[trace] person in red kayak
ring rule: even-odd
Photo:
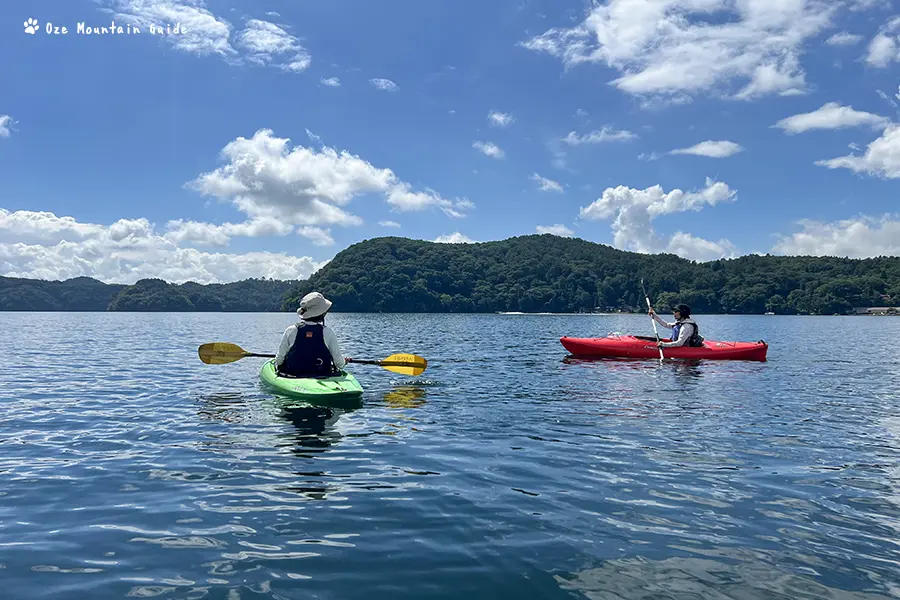
[[[663,348],[684,346],[689,347],[701,347],[703,344],[703,338],[699,332],[699,327],[695,321],[690,317],[691,312],[690,307],[684,304],[680,304],[672,311],[676,321],[672,323],[668,323],[660,318],[651,307],[649,310],[649,315],[658,323],[664,327],[672,328],[671,342],[658,342],[658,346]]]
[[[275,368],[279,375],[299,377],[321,377],[334,375],[352,359],[343,357],[336,335],[324,322],[326,314],[332,306],[332,302],[328,300],[319,292],[311,292],[302,298],[297,313],[301,320],[285,329],[275,360]]]

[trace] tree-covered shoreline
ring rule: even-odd
[[[334,301],[334,312],[541,312],[644,311],[641,278],[658,310],[667,310],[679,302],[689,303],[697,314],[852,314],[857,307],[900,306],[900,257],[856,258],[755,255],[698,263],[669,254],[648,255],[618,250],[602,244],[544,234],[515,237],[500,241],[469,244],[446,244],[396,237],[375,238],[349,246],[307,280],[291,281],[252,279],[226,284],[171,284],[158,279],[144,279],[132,285],[108,284],[86,277],[55,281],[0,277],[0,310],[65,311],[177,311],[268,312],[294,310],[303,294],[316,289]]]

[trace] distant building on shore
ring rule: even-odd
[[[900,307],[858,307],[854,309],[854,313],[858,315],[900,315]]]

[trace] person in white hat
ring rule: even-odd
[[[334,375],[352,360],[343,356],[335,333],[324,324],[325,316],[332,306],[332,302],[328,300],[319,292],[311,292],[302,298],[297,313],[301,320],[285,329],[275,360],[276,371],[281,375],[300,377],[313,377]]]

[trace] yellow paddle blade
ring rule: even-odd
[[[202,344],[198,349],[198,353],[201,361],[207,364],[227,364],[241,359],[249,354],[236,344],[221,342]]]
[[[391,355],[378,363],[381,366],[387,370],[400,374],[412,376],[417,376],[424,372],[428,364],[426,359],[417,355],[401,353]]]

